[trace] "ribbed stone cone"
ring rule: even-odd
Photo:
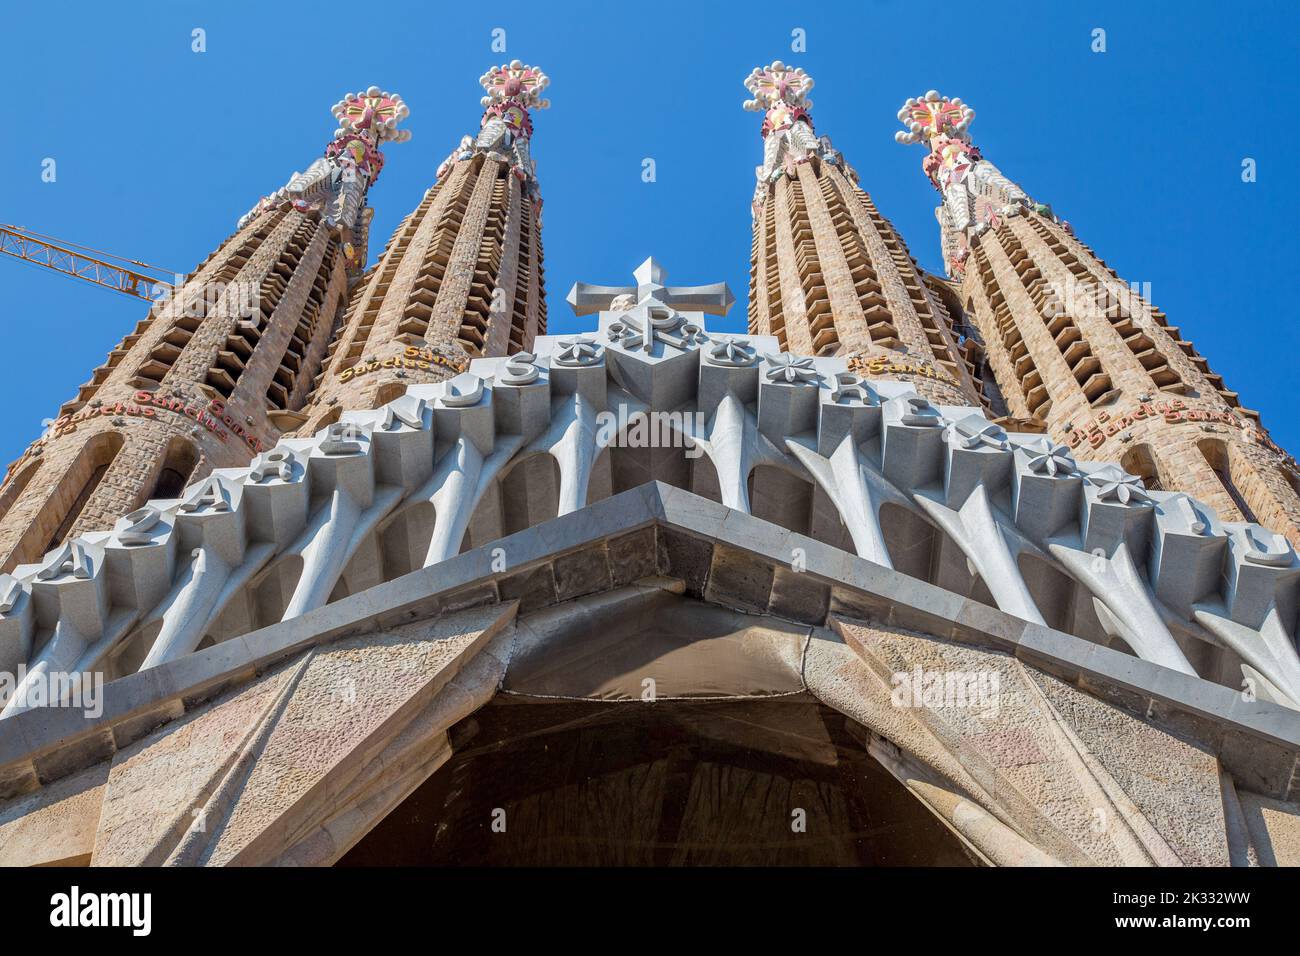
[[[355,289],[345,319],[317,381],[302,434],[311,434],[347,408],[374,408],[402,392],[407,385],[441,381],[463,370],[471,358],[524,352],[546,328],[540,193],[529,149],[532,133],[531,109],[547,108],[549,101],[539,97],[550,81],[539,69],[516,62],[493,68],[483,78],[485,110],[477,137],[465,136],[437,170],[435,183],[396,230],[380,260]]]

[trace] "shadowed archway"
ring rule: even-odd
[[[945,826],[866,752],[860,725],[803,695],[766,701],[621,703],[543,701],[501,695],[448,731],[455,756],[363,838],[338,864],[348,865],[730,865],[753,866],[824,865],[970,865],[974,862]]]

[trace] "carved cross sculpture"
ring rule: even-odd
[[[677,311],[704,313],[722,316],[726,314],[736,299],[725,282],[689,287],[668,287],[663,284],[668,274],[653,257],[644,261],[634,272],[637,286],[619,287],[602,286],[579,282],[574,284],[566,298],[577,316],[582,316],[615,309],[615,300],[622,299],[628,309],[650,298]]]

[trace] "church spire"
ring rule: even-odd
[[[1260,427],[1258,413],[1242,406],[1239,397],[1141,289],[1124,282],[1044,204],[1034,202],[980,153],[968,134],[974,111],[965,103],[932,90],[905,102],[897,115],[905,128],[894,135],[898,143],[926,145],[922,168],[943,199],[936,210],[947,268],[958,288],[962,320],[976,327],[983,338],[987,367],[1012,418],[1034,422],[1083,459],[1118,461],[1151,489],[1186,492],[1212,505],[1227,520],[1259,521],[1300,543],[1300,481],[1293,462]]]
[[[339,125],[323,156],[315,160],[305,172],[295,172],[286,185],[261,200],[238,222],[241,228],[266,210],[292,208],[308,216],[317,217],[340,234],[343,253],[355,275],[359,275],[365,260],[365,239],[370,215],[365,207],[368,190],[378,178],[385,161],[380,147],[387,142],[402,143],[411,139],[410,130],[398,129],[398,123],[410,114],[400,95],[372,86],[363,92],[346,94],[331,110]]]
[[[762,113],[763,163],[756,169],[749,311],[750,333],[776,336],[784,349],[803,355],[849,355],[854,368],[871,377],[900,378],[942,403],[974,404],[980,401],[980,387],[952,330],[945,307],[926,282],[891,223],[878,213],[869,196],[858,186],[858,176],[826,137],[815,134],[811,114],[813,80],[806,72],[778,61],[754,69],[743,82],[751,96],[743,108]]]
[[[801,68],[791,68],[778,60],[764,67],[755,67],[743,83],[753,98],[744,102],[743,109],[764,113],[761,135],[764,141],[763,163],[756,168],[757,184],[752,209],[756,218],[766,197],[766,186],[806,162],[824,148],[814,132],[811,111],[814,102],[807,95],[814,85],[813,79]],[[829,149],[829,139],[825,139],[825,147]]]
[[[313,433],[345,407],[358,408],[381,404],[411,384],[441,380],[457,373],[472,357],[504,355],[527,349],[546,326],[541,235],[541,196],[532,154],[533,112],[550,106],[543,94],[551,82],[542,70],[517,60],[491,68],[478,79],[485,91],[478,132],[464,136],[435,172],[433,185],[397,229],[379,261],[356,290],[306,414],[304,433]]]
[[[922,96],[908,99],[897,114],[906,129],[895,132],[895,140],[902,144],[924,144],[929,150],[922,162],[922,169],[943,198],[943,205],[935,212],[940,223],[945,265],[950,275],[957,275],[965,268],[971,231],[982,232],[1007,206],[1024,207],[1031,203],[1022,189],[1008,179],[990,162],[983,158],[978,147],[971,142],[969,128],[976,112],[960,99],[942,96],[938,91],[930,90]],[[1020,209],[1007,209],[1007,214],[1015,214]]]
[[[320,158],[253,207],[240,221],[236,231],[124,337],[37,439],[11,467],[0,490],[0,571],[35,560],[73,536],[109,528],[117,518],[152,498],[171,498],[215,468],[241,467],[276,442],[283,430],[295,426],[346,300],[351,277],[359,274],[365,257],[366,195],[382,167],[381,145],[410,137],[396,126],[408,113],[399,96],[373,88],[349,95],[333,108],[340,127]]]

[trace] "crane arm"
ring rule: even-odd
[[[0,224],[0,252],[22,260],[34,263],[64,274],[89,281],[115,291],[149,301],[157,301],[172,285],[164,279],[131,269],[57,244],[10,225]]]

